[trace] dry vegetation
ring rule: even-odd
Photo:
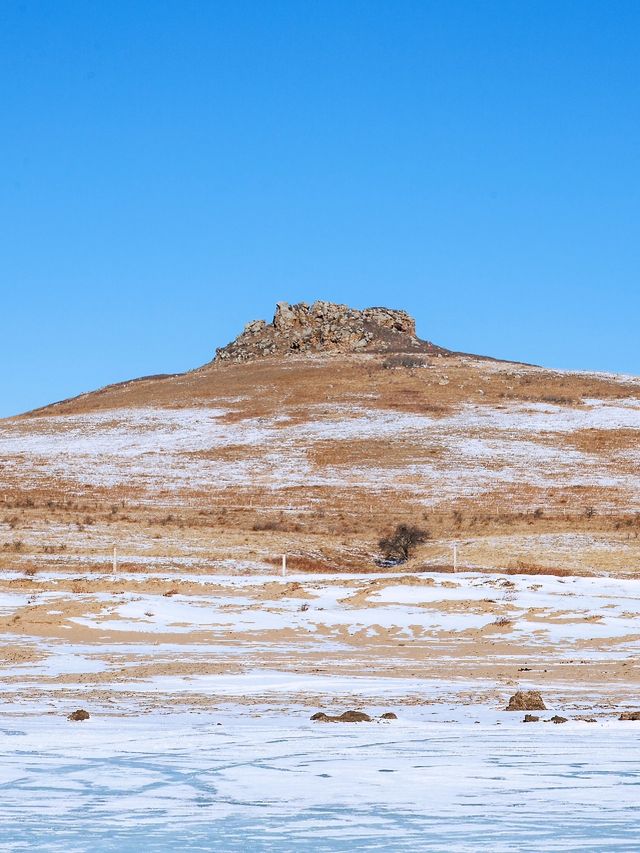
[[[266,565],[288,552],[292,566],[302,569],[373,569],[379,538],[394,524],[427,527],[432,538],[418,547],[408,566],[448,566],[451,542],[459,541],[463,565],[548,570],[560,569],[567,560],[575,571],[632,569],[640,527],[640,496],[606,481],[612,473],[633,478],[639,469],[632,452],[639,446],[640,428],[601,428],[526,435],[538,448],[579,451],[588,461],[575,470],[594,474],[578,485],[564,474],[540,483],[533,462],[532,477],[487,484],[473,493],[455,480],[465,463],[455,461],[446,431],[428,440],[409,431],[368,437],[317,438],[297,450],[312,477],[277,488],[277,463],[271,480],[239,476],[231,486],[212,475],[207,482],[163,483],[160,475],[152,484],[141,477],[114,484],[79,482],[71,467],[55,472],[27,453],[0,455],[0,566],[70,565],[80,556],[108,564],[114,542],[130,565],[144,565],[148,558],[255,561]],[[210,365],[187,374],[124,383],[2,423],[2,435],[54,433],[78,428],[77,422],[59,418],[114,411],[100,428],[125,429],[120,409],[225,409],[218,422],[235,428],[279,418],[268,444],[226,443],[180,453],[186,464],[224,464],[228,470],[268,458],[286,448],[292,428],[335,420],[337,411],[371,412],[426,417],[440,423],[469,406],[481,412],[507,412],[515,405],[563,407],[570,413],[588,409],[589,400],[623,401],[640,397],[640,384],[587,374],[567,374],[461,356],[410,359],[363,356],[294,357],[246,364]],[[508,446],[504,453],[481,460],[482,469],[490,475],[503,473],[512,463]],[[425,484],[425,470],[434,465],[445,472],[451,464],[451,478]],[[314,483],[316,473],[332,478],[331,486]],[[469,427],[470,441],[488,435]]]

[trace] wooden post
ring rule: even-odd
[[[114,574],[116,573],[117,569],[117,549],[115,545],[114,544],[113,548],[112,569]]]
[[[283,554],[282,559],[282,576],[284,577],[286,576],[287,566],[287,559],[286,554]]]
[[[453,569],[454,573],[457,572],[457,547],[458,549],[457,543],[453,543]]]

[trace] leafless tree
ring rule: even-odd
[[[378,544],[379,548],[386,559],[401,562],[406,562],[414,551],[417,546],[430,538],[428,531],[412,525],[398,524],[393,533],[388,536],[381,539]]]

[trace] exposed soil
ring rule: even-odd
[[[82,709],[77,709],[77,710],[68,715],[67,719],[71,721],[84,721],[90,719],[90,714],[86,710]]]
[[[313,715],[310,719],[317,722],[350,723],[357,722],[372,722],[373,718],[367,714],[361,711],[351,710],[335,716],[333,715],[328,715],[323,712],[319,712]]]

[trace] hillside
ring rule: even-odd
[[[255,321],[209,364],[185,374],[122,383],[0,423],[0,476],[4,505],[0,520],[0,566],[8,568],[106,567],[116,544],[120,561],[130,567],[198,565],[202,571],[222,566],[270,567],[286,552],[292,569],[374,570],[378,539],[398,522],[419,523],[431,536],[405,568],[451,568],[451,543],[458,542],[461,567],[518,571],[633,572],[640,556],[640,379],[558,371],[455,353],[416,338],[414,322],[406,313],[374,308],[363,312],[317,302],[312,306],[278,306],[273,324]]]

